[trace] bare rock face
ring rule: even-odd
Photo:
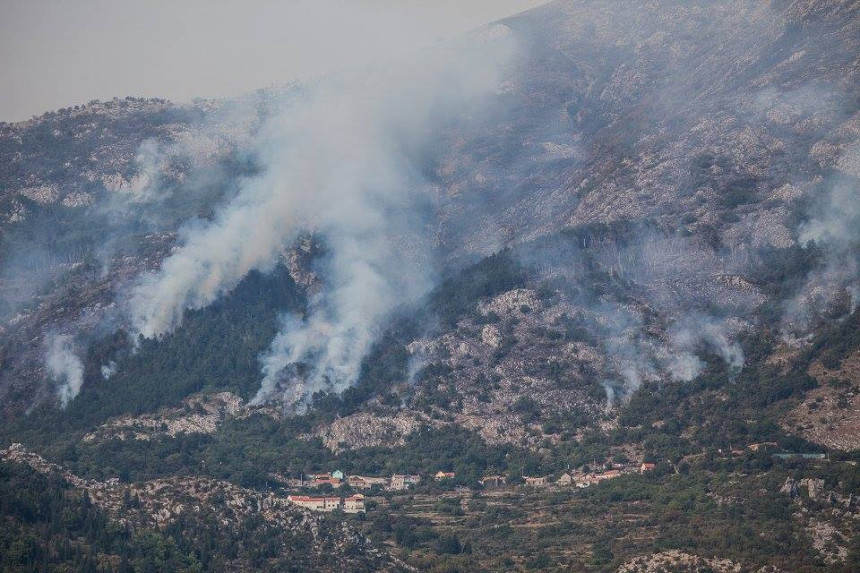
[[[559,2],[531,12],[508,24],[530,42],[523,73],[506,94],[520,104],[517,116],[489,127],[496,141],[507,142],[530,121],[553,121],[559,128],[529,131],[518,152],[505,154],[509,169],[491,169],[499,147],[474,145],[466,137],[458,140],[439,174],[445,180],[443,205],[452,224],[451,244],[472,249],[517,237],[535,237],[563,226],[654,217],[676,228],[687,219],[716,215],[716,229],[728,245],[741,246],[766,223],[774,227],[773,235],[752,237],[753,244],[790,245],[791,222],[784,211],[773,209],[758,229],[747,211],[766,197],[781,203],[795,198],[773,193],[788,186],[800,186],[815,177],[804,168],[809,151],[821,167],[838,165],[848,174],[854,165],[857,116],[846,95],[858,85],[856,58],[860,34],[855,4],[849,0],[828,2],[814,8],[805,2],[754,4],[729,0],[714,3],[592,2]],[[748,182],[748,197],[737,205],[729,198],[742,180]],[[559,31],[548,44],[544,40],[548,26]],[[545,150],[573,150],[563,154],[534,152],[538,146]],[[469,199],[492,195],[492,205]],[[827,40],[815,30],[829,30]]]
[[[804,531],[812,541],[812,545],[823,561],[831,565],[843,562],[848,557],[851,541],[856,535],[856,524],[860,514],[857,501],[853,493],[845,494],[829,488],[823,478],[807,477],[796,479],[789,476],[779,491],[792,499],[792,518]],[[842,488],[840,483],[836,489]]]
[[[297,284],[304,288],[307,293],[311,296],[319,292],[322,287],[319,276],[314,271],[312,267],[315,257],[322,253],[322,247],[311,237],[303,237],[285,253],[284,258],[291,277]]]
[[[130,416],[120,417],[107,422],[94,431],[85,435],[83,439],[87,442],[110,440],[148,440],[160,436],[174,437],[180,434],[213,434],[222,423],[230,419],[243,418],[262,411],[258,409],[251,411],[245,409],[241,398],[227,391],[215,394],[205,394],[193,395],[185,399],[180,407],[162,409],[155,413],[136,417]]]
[[[456,328],[435,338],[417,341],[408,347],[414,356],[420,356],[423,366],[418,372],[414,396],[408,406],[444,423],[454,423],[476,431],[489,444],[512,443],[538,449],[546,438],[553,442],[558,436],[544,434],[542,424],[550,414],[586,411],[595,415],[603,411],[603,391],[587,386],[582,373],[603,365],[603,358],[587,344],[564,341],[561,325],[568,315],[574,316],[583,310],[563,302],[545,303],[533,289],[514,289],[479,304],[475,311],[480,318],[460,320]],[[443,406],[431,395],[446,394],[452,397],[451,402]]]
[[[663,571],[670,571],[695,573],[701,571],[712,571],[716,573],[744,573],[748,572],[763,573],[783,573],[779,569],[772,567],[763,567],[759,569],[754,569],[732,560],[713,557],[704,557],[676,550],[669,550],[646,556],[637,557],[627,562],[618,569],[618,573],[657,573]]]
[[[21,195],[41,205],[51,204],[57,201],[59,194],[56,186],[46,185],[35,187],[28,187],[20,190]]]
[[[339,453],[346,450],[368,447],[377,447],[382,446],[391,447],[402,446],[407,436],[429,422],[421,415],[402,411],[389,415],[379,415],[371,413],[360,413],[338,419],[328,425],[318,429],[313,434],[323,440],[324,445],[334,453]]]
[[[790,411],[783,421],[783,426],[787,431],[799,434],[808,440],[828,447],[845,451],[851,451],[860,448],[860,354],[855,354],[845,360],[839,368],[830,371],[818,362],[810,370],[810,374],[818,380],[819,387],[808,392],[800,403]]]

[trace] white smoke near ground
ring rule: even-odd
[[[745,362],[743,349],[736,339],[742,323],[737,320],[724,320],[690,311],[677,319],[668,330],[666,340],[651,336],[634,315],[624,316],[622,310],[614,310],[614,319],[608,322],[609,330],[604,331],[605,338],[603,344],[608,359],[607,364],[617,377],[600,382],[606,393],[608,411],[618,402],[627,398],[645,383],[658,381],[667,376],[677,382],[688,382],[694,380],[705,370],[706,364],[700,355],[704,353],[712,353],[722,360],[730,374],[735,374],[743,369]]]
[[[824,196],[814,204],[811,218],[803,223],[798,229],[799,241],[804,248],[817,247],[823,252],[823,265],[810,274],[804,286],[798,294],[787,302],[782,326],[784,339],[790,343],[807,339],[813,322],[834,307],[839,300],[847,301],[849,314],[853,314],[857,309],[860,290],[860,177],[860,140],[848,146],[837,163],[839,172],[825,189]]]
[[[162,183],[167,171],[171,153],[163,148],[156,140],[148,139],[140,144],[134,159],[136,174],[130,184],[121,186],[118,191],[126,195],[132,203],[147,203],[163,199],[166,195],[165,188]]]
[[[696,353],[702,346],[720,357],[731,372],[741,371],[745,363],[743,351],[739,343],[733,341],[732,330],[726,321],[722,321],[706,316],[691,314],[677,321],[669,330],[671,354],[667,362],[667,369],[674,380],[688,382],[700,375],[706,364]]]
[[[640,387],[644,382],[659,379],[659,374],[654,357],[658,349],[652,339],[644,334],[643,316],[633,309],[604,303],[595,306],[594,310],[602,316],[600,328],[603,348],[606,355],[607,366],[613,375],[602,381],[601,385],[606,393],[606,410],[611,410],[618,402],[626,399]]]
[[[162,203],[173,195],[177,185],[181,185],[183,195],[197,192],[223,177],[219,163],[232,153],[248,145],[260,123],[263,106],[259,95],[255,94],[229,101],[217,102],[199,102],[185,110],[189,114],[206,110],[205,119],[194,123],[186,129],[178,130],[163,142],[152,138],[140,142],[133,161],[133,173],[128,181],[121,178],[118,185],[115,181],[110,189],[116,193],[113,208],[132,207],[132,213],[139,213],[139,205]],[[291,86],[285,86],[286,92]]]
[[[605,359],[602,385],[610,409],[626,400],[644,384],[668,380],[690,382],[707,368],[706,357],[714,355],[724,363],[729,374],[735,374],[745,366],[744,352],[737,335],[752,328],[751,316],[764,297],[752,289],[740,293],[732,287],[730,278],[744,271],[741,263],[721,257],[687,237],[659,232],[647,226],[622,237],[579,237],[575,243],[556,241],[523,251],[518,260],[543,280],[555,285],[577,285],[561,296],[569,297],[568,302],[592,319],[588,328],[599,342]],[[590,263],[583,262],[590,257],[605,274],[624,280],[635,296],[629,297],[603,293],[596,298],[578,287],[587,283]]]
[[[610,413],[615,406],[617,401],[618,384],[616,381],[608,380],[601,381],[601,386],[604,390],[606,395],[606,403],[604,411],[606,414]]]
[[[100,369],[102,376],[104,380],[108,380],[118,371],[118,366],[116,362],[112,360],[108,364],[102,365]]]
[[[59,385],[57,391],[61,404],[64,409],[78,394],[83,384],[84,370],[82,361],[76,354],[76,347],[72,335],[54,334],[46,337],[45,364],[50,378]]]
[[[853,315],[857,310],[860,306],[860,286],[856,285],[849,285],[847,288],[850,298],[850,309],[849,314]]]
[[[667,369],[673,380],[687,382],[694,380],[701,373],[706,364],[697,356],[691,352],[681,352],[669,359]]]
[[[378,334],[383,322],[396,306],[415,299],[429,288],[430,282],[427,265],[409,257],[395,237],[388,235],[385,226],[393,222],[390,218],[371,216],[358,232],[352,225],[337,226],[326,233],[332,256],[325,262],[324,289],[311,302],[307,318],[290,317],[283,322],[283,327],[262,359],[264,378],[254,403],[260,403],[271,397],[284,369],[291,364],[305,360],[315,365],[303,380],[295,380],[290,392],[293,397],[300,399],[322,389],[341,392],[358,378],[360,365]],[[361,214],[353,207],[352,211],[357,218]]]
[[[148,338],[159,337],[180,325],[184,311],[205,307],[236,286],[250,270],[271,270],[282,253],[300,234],[309,230],[321,236],[329,251],[321,272],[323,289],[310,303],[307,315],[286,317],[280,332],[262,359],[263,385],[253,402],[261,403],[275,396],[277,388],[293,394],[285,401],[297,403],[319,389],[341,391],[355,381],[361,363],[384,320],[397,306],[417,297],[430,287],[429,256],[431,241],[418,214],[431,189],[423,174],[437,126],[481,112],[513,53],[512,37],[506,28],[498,26],[455,50],[438,50],[419,59],[345,77],[329,78],[302,90],[301,96],[284,103],[283,110],[263,126],[252,148],[264,171],[258,176],[243,181],[234,198],[221,207],[211,221],[199,221],[182,228],[178,249],[164,261],[158,272],[142,276],[131,293],[128,307],[134,332]]]
[[[856,224],[860,217],[860,190],[856,185],[845,183],[834,186],[824,201],[824,208],[822,213],[802,225],[800,229],[800,243],[806,246],[813,242],[830,246],[834,249],[841,251],[849,247],[860,233]]]

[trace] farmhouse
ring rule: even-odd
[[[338,488],[341,487],[342,483],[340,479],[332,477],[325,476],[323,477],[315,477],[307,484],[311,487],[318,487],[324,485],[330,485],[334,488]]]
[[[343,502],[343,509],[345,513],[361,513],[365,512],[365,497],[361,494],[356,494],[352,496],[345,498]]]
[[[506,477],[501,475],[492,475],[490,476],[485,476],[481,479],[479,481],[480,484],[485,487],[498,487],[502,485],[506,484]]]
[[[330,512],[341,507],[341,499],[338,497],[325,497],[303,496],[295,496],[291,495],[286,499],[292,503],[299,506],[313,511]]]
[[[446,472],[440,471],[435,474],[435,479],[437,482],[442,481],[448,479],[452,479],[457,475],[453,472]]]
[[[350,475],[347,480],[347,482],[353,489],[369,489],[376,485],[383,487],[388,485],[388,480],[385,478],[372,477],[356,475]]]
[[[417,485],[421,479],[420,475],[402,474],[393,474],[390,480],[390,489],[395,490],[404,490],[411,486]]]
[[[547,477],[530,477],[524,476],[524,480],[526,485],[530,486],[541,487],[547,485]]]
[[[640,467],[640,473],[644,473],[649,471],[653,471],[656,467],[656,464],[652,463],[643,462]]]
[[[565,473],[560,476],[556,482],[557,485],[565,486],[569,486],[574,482],[573,477],[570,473]]]
[[[778,446],[777,442],[764,442],[762,443],[754,443],[748,445],[748,449],[755,452],[759,451],[761,449],[768,447],[776,447]]]

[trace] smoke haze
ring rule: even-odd
[[[310,230],[320,235],[329,250],[321,269],[323,291],[311,302],[308,317],[289,317],[263,360],[264,383],[255,401],[263,402],[273,394],[280,373],[290,364],[303,360],[313,363],[303,396],[320,389],[342,390],[355,380],[361,362],[383,321],[393,309],[425,292],[430,287],[432,236],[428,236],[421,215],[433,189],[425,173],[436,125],[481,112],[514,54],[513,38],[505,27],[495,25],[456,50],[439,50],[415,60],[358,74],[321,81],[282,103],[282,111],[265,124],[253,146],[263,173],[242,183],[235,197],[220,208],[212,221],[197,221],[183,227],[179,248],[163,262],[160,271],[142,277],[129,297],[130,320],[135,332],[147,338],[158,337],[179,326],[185,310],[205,307],[230,290],[251,270],[270,270],[283,252],[301,233]]]
[[[59,385],[57,391],[61,404],[64,409],[78,394],[83,384],[83,378],[84,370],[82,362],[75,353],[75,344],[72,336],[55,334],[47,337],[45,363],[48,373],[52,380]]]

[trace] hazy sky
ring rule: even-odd
[[[18,121],[53,109],[116,96],[157,96],[182,101],[197,96],[213,97],[237,94],[280,82],[321,74],[417,48],[546,2],[542,0],[213,0],[0,0],[0,121]]]

